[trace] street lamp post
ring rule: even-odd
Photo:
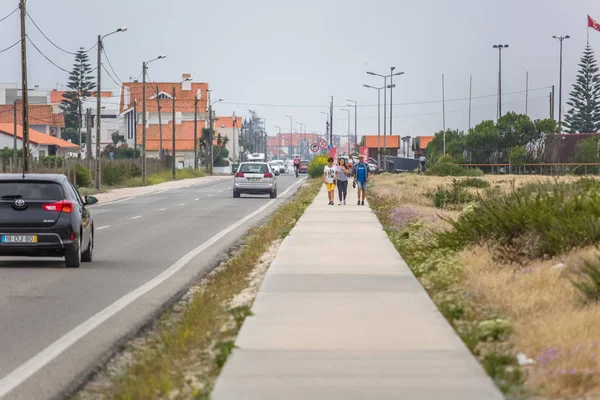
[[[224,98],[220,98],[212,104],[210,97],[210,89],[208,90],[209,94],[208,98],[209,110],[209,139],[208,137],[209,154],[208,159],[209,157],[210,173],[212,176],[213,170],[213,165],[214,161],[213,154],[213,140],[214,142],[213,133],[214,135],[213,128],[213,114],[212,107],[216,104],[225,100]]]
[[[386,121],[386,95],[387,91],[384,91],[384,151],[384,166],[383,170],[386,171],[387,169],[387,157],[386,126],[387,126]],[[389,75],[385,75],[379,74],[372,72],[367,72],[367,74],[384,78],[384,88],[388,88],[393,89],[394,85],[387,85],[387,78],[391,78],[394,76],[403,75],[405,72],[400,72],[394,73],[395,67],[391,68],[392,73]],[[392,110],[392,106],[390,106],[390,134],[392,134],[391,130],[392,128],[392,116],[391,114]]]
[[[346,111],[348,114],[348,124],[347,133],[348,151],[348,155],[350,155],[350,139],[351,121],[350,112],[352,112],[348,109],[341,109],[341,111]]]
[[[559,133],[562,133],[562,76],[563,54],[563,41],[570,38],[569,34],[564,36],[553,36],[553,38],[559,40],[560,44],[560,51],[559,84],[559,120],[558,125],[559,129]]]
[[[166,55],[161,55],[151,60],[143,62],[142,71],[142,136],[142,183],[145,184],[146,180],[146,115],[146,77],[148,65],[152,62],[157,60],[166,58]],[[138,149],[133,149],[136,151]]]
[[[290,115],[284,115],[288,118],[290,118],[290,136],[289,153],[289,157],[292,158],[293,156],[293,117]]]
[[[282,128],[279,126],[275,125],[274,127],[278,129],[279,130],[278,141],[278,150],[277,155],[278,159],[281,159],[281,149],[282,145],[281,130]]]
[[[380,105],[381,107],[380,100],[380,91],[386,88],[384,87],[379,88],[368,85],[365,84],[364,87],[369,88],[376,90],[377,90],[378,102],[378,145],[377,158],[378,166],[381,166],[381,159],[380,155],[381,151],[381,116]]]
[[[354,107],[355,124],[354,128],[354,136],[355,144],[358,143],[357,138],[357,101],[353,100],[349,100],[347,99],[348,102],[354,103],[354,105],[347,105],[350,107]]]
[[[100,146],[101,124],[101,77],[102,61],[103,39],[116,33],[122,32],[126,32],[128,28],[126,27],[122,27],[114,31],[103,36],[98,34],[97,49],[97,92],[96,131],[96,170],[95,183],[96,189],[100,189],[101,178],[100,175]],[[86,145],[91,146],[91,142]]]
[[[499,59],[498,82],[498,102],[497,119],[499,119],[502,115],[502,59],[501,57],[502,49],[505,49],[509,47],[509,45],[504,45],[500,44],[498,45],[493,45],[493,48],[498,49],[499,53]]]

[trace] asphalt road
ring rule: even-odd
[[[146,323],[168,302],[174,299],[225,256],[227,250],[253,226],[273,211],[300,187],[300,180],[288,175],[278,177],[279,198],[274,202],[267,196],[245,196],[240,199],[232,199],[231,180],[179,189],[91,207],[96,231],[94,261],[77,269],[66,269],[62,259],[0,259],[0,398],[29,400],[62,398],[116,350],[117,346]]]

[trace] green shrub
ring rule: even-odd
[[[504,193],[489,190],[486,195],[480,197],[472,211],[464,213],[456,220],[447,220],[452,226],[451,230],[437,234],[436,239],[440,246],[456,250],[471,244],[493,243],[498,246],[507,248],[507,253],[513,252],[527,255],[531,258],[556,255],[575,248],[598,243],[600,239],[600,197],[596,191],[588,189],[591,185],[587,180],[575,184],[530,185]]]
[[[476,169],[468,169],[460,166],[453,162],[453,160],[447,157],[441,157],[429,170],[428,168],[427,174],[431,175],[442,176],[453,176],[457,177],[464,176],[473,176],[471,177],[483,176],[483,171]]]
[[[452,184],[448,186],[439,186],[434,190],[425,194],[433,201],[433,205],[437,208],[447,208],[450,206],[462,205],[474,201],[476,197],[461,184],[457,180],[453,180]]]
[[[572,283],[584,297],[585,301],[590,302],[596,302],[600,301],[600,267],[597,265],[590,262],[586,261],[581,271],[583,276],[578,281],[572,281]]]
[[[103,163],[101,173],[102,183],[107,186],[119,186],[124,183],[127,178],[125,169],[122,165],[118,164],[108,163]]]
[[[471,177],[456,181],[455,185],[466,188],[468,187],[471,188],[477,188],[484,189],[489,187],[490,185],[488,182],[480,178]]]
[[[308,169],[309,176],[313,178],[318,178],[322,177],[324,172],[324,167],[329,164],[327,161],[330,155],[325,154],[321,154],[313,159],[309,164]]]
[[[82,188],[89,187],[91,186],[92,182],[90,175],[89,170],[83,166],[78,164],[77,166],[76,164],[76,180],[77,186]]]

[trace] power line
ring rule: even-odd
[[[59,66],[55,63],[42,52],[28,36],[27,35],[27,39],[40,54],[53,65],[57,68],[67,73],[69,73],[69,71]]]
[[[104,48],[102,48],[102,50],[111,70],[113,73],[116,79],[122,84],[123,82],[118,76],[118,75],[114,69],[110,60]]]
[[[0,22],[2,22],[12,16],[13,14],[19,10],[19,7],[18,7],[9,14],[1,19],[0,18]]]
[[[77,53],[75,52],[71,52],[62,48],[52,41],[41,29],[33,19],[27,11],[26,14],[29,19],[34,25],[37,29],[53,46],[62,51],[65,53],[72,55],[77,55]],[[89,52],[97,46],[97,44],[87,50],[83,51],[85,53]]]
[[[20,43],[21,43],[21,40],[19,40],[10,46],[4,49],[0,50],[0,54],[1,53],[5,52],[11,49]]]
[[[112,76],[108,70],[105,66],[103,63],[102,66],[103,69],[114,83],[117,85],[118,85],[120,84],[116,82],[116,81]]]

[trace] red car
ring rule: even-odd
[[[308,168],[309,162],[306,160],[301,160],[300,165],[299,172],[302,173],[308,173]]]

